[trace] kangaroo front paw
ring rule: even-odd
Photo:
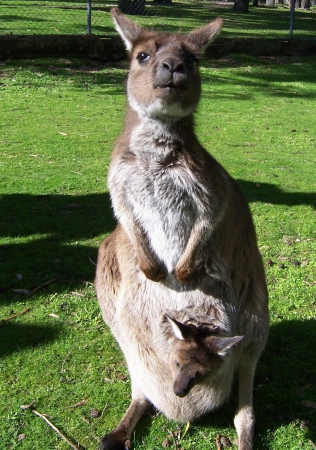
[[[166,275],[166,270],[165,272],[164,268],[158,267],[156,268],[149,268],[151,269],[145,268],[141,268],[142,271],[146,277],[152,281],[153,281],[157,282],[162,280],[165,279]]]
[[[139,262],[139,265],[140,269],[149,280],[157,282],[162,280],[166,278],[166,270],[163,264],[159,263],[147,264],[143,262]]]
[[[117,434],[113,432],[104,436],[101,443],[100,450],[130,450],[130,442],[129,440],[116,435]]]
[[[182,283],[188,282],[192,280],[194,278],[195,272],[195,271],[191,264],[184,264],[178,263],[175,269],[175,273],[178,280]]]

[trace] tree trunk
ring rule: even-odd
[[[234,11],[239,12],[248,12],[249,2],[249,0],[235,0],[233,8]]]
[[[256,7],[259,5],[259,0],[253,0],[253,6]]]
[[[310,0],[302,0],[301,3],[301,8],[304,9],[309,9],[311,5],[311,4]]]
[[[131,0],[118,0],[118,7],[122,13],[127,14],[131,14],[132,4]]]
[[[132,7],[132,12],[130,13],[137,15],[143,15],[145,12],[145,6],[146,0],[133,0]]]
[[[266,0],[266,5],[269,6],[275,6],[275,0]]]

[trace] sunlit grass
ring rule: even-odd
[[[101,436],[116,425],[130,401],[130,381],[121,353],[111,334],[102,321],[93,286],[97,249],[102,240],[115,226],[106,185],[106,175],[113,143],[122,126],[125,106],[124,82],[126,75],[126,62],[119,63],[114,67],[79,60],[43,59],[32,61],[8,61],[1,66],[0,109],[1,134],[0,139],[0,319],[5,321],[0,328],[0,448],[36,450],[69,448],[47,424],[29,411],[21,411],[20,406],[36,401],[36,410],[44,414],[74,443],[80,443],[90,450],[98,448]],[[315,86],[316,64],[314,58],[258,58],[234,56],[218,60],[209,60],[202,66],[203,94],[197,117],[197,132],[201,141],[237,180],[247,196],[255,221],[260,249],[265,266],[270,297],[271,327],[269,342],[258,366],[254,396],[257,419],[255,450],[312,449],[315,442],[315,410],[305,404],[316,396],[315,350],[316,332],[315,149],[316,145]],[[236,436],[232,421],[236,404],[235,390],[230,402],[218,411],[193,424],[188,433],[179,443],[179,448],[206,450],[215,447],[216,434],[220,433],[234,440]],[[184,433],[184,426],[167,420],[161,414],[143,418],[132,439],[136,450],[159,450],[171,431]],[[90,415],[95,408],[103,415],[95,418]]]

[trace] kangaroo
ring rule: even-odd
[[[269,321],[268,298],[264,270],[256,239],[256,235],[250,211],[242,191],[226,171],[199,143],[194,130],[194,113],[201,95],[199,63],[205,49],[221,29],[222,20],[218,19],[187,34],[169,34],[146,31],[114,8],[111,12],[116,26],[130,54],[130,68],[127,84],[128,105],[124,130],[115,145],[108,174],[108,185],[115,214],[118,220],[117,228],[104,240],[99,249],[95,283],[97,296],[103,317],[123,351],[131,377],[132,399],[130,406],[117,427],[102,439],[102,450],[129,450],[132,431],[140,418],[151,404],[171,419],[185,422],[192,421],[220,406],[229,396],[235,371],[239,381],[239,402],[234,421],[238,436],[240,450],[252,450],[254,419],[252,394],[255,368],[268,336]],[[182,327],[166,318],[166,314],[190,328],[190,345],[206,352],[207,341],[212,341],[211,354],[198,365],[202,375],[190,381],[190,376],[182,377],[172,363],[180,350]],[[199,337],[196,342],[191,336],[198,336],[192,327],[196,322],[210,324],[217,329],[221,339],[228,339],[225,344],[213,336]],[[194,360],[189,350],[188,367],[192,368]],[[205,333],[206,324],[196,330]],[[185,338],[181,345],[189,345]]]

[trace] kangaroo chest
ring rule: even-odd
[[[169,271],[171,272],[185,248],[193,226],[199,216],[204,213],[205,206],[202,201],[204,188],[201,182],[189,166],[181,150],[181,142],[169,136],[159,137],[154,133],[150,133],[142,127],[131,136],[129,155],[122,164],[124,168],[124,184],[123,188],[125,200],[130,206],[134,219],[145,231],[149,239],[151,247],[165,263]]]

